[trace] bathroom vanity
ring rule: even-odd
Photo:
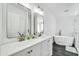
[[[44,35],[38,38],[28,40],[20,42],[17,42],[6,44],[2,46],[1,47],[1,55],[4,56],[51,56],[52,55],[52,51],[53,45],[52,47],[53,41],[53,37],[52,36],[48,36]]]

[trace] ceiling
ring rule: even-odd
[[[79,13],[78,9],[79,11],[79,4],[77,3],[38,3],[40,4],[35,4],[38,5],[46,12],[48,12],[57,16],[60,15],[78,15]]]

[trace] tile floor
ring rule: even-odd
[[[53,46],[53,56],[79,56],[76,54],[65,50],[65,46],[58,45],[54,43]]]

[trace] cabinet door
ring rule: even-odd
[[[29,56],[40,56],[40,44],[37,44],[33,46],[27,49],[26,49],[25,53],[27,54],[24,55]]]
[[[35,44],[37,45],[33,46],[31,50],[32,52],[31,51],[31,56],[40,56],[40,44]]]
[[[50,40],[49,45],[49,49],[50,55],[49,53],[50,57],[53,53],[53,44],[52,46],[53,42],[53,38],[48,39]]]
[[[41,56],[45,56],[49,55],[49,40],[45,40],[47,41],[42,42],[41,47],[42,48],[41,51]]]
[[[52,46],[52,42],[53,44],[52,38],[51,38],[47,39],[47,40],[42,42],[41,45],[41,56],[48,56],[52,55],[52,48],[53,50]]]
[[[49,38],[48,40],[42,42],[41,45],[41,56],[48,56],[52,54],[52,42]]]

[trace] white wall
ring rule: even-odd
[[[0,43],[1,45],[2,33],[2,4],[0,4]]]
[[[2,45],[6,43],[12,42],[16,40],[7,38],[6,26],[6,22],[7,16],[6,18],[7,12],[7,4],[2,4],[3,10],[2,18],[3,16],[2,21],[2,38],[3,36],[1,43],[2,41]]]
[[[65,4],[65,5],[64,4],[60,4],[60,9],[57,9],[56,11],[59,11],[59,14],[56,13],[56,26],[57,26],[57,30],[56,31],[57,33],[56,34],[58,34],[59,30],[61,30],[63,32],[61,33],[62,35],[66,35],[66,36],[72,36],[74,31],[74,21],[76,19],[76,15],[78,15],[79,14],[79,7],[78,6],[79,6],[79,4],[76,4],[74,3],[74,4],[70,4],[70,5],[69,4]],[[62,6],[63,5],[63,6]],[[59,7],[59,6],[58,7]]]
[[[52,14],[48,11],[49,12],[44,14],[46,14],[44,17],[44,30],[45,34],[51,35],[55,35],[56,31],[56,19],[53,14]]]
[[[2,34],[2,4],[0,4],[0,53],[1,51],[1,46]]]
[[[75,19],[75,16],[68,16],[64,15],[66,16],[57,16],[56,21],[57,29],[57,33],[56,34],[60,33],[59,32],[60,29],[61,31],[61,35],[72,36],[73,34],[74,29],[73,31],[74,26],[73,28],[74,24],[73,20]]]
[[[72,28],[74,27],[72,25],[73,25],[73,19],[74,19],[74,16],[73,15],[76,15],[77,13],[79,11],[77,10],[78,8],[77,8],[78,7],[77,4],[74,4],[74,3],[68,3],[68,4],[65,4],[65,3],[55,3],[55,4],[54,3],[47,3],[47,4],[44,4],[44,3],[43,4],[40,4],[41,7],[43,7],[43,9],[44,9],[45,13],[47,12],[47,14],[45,16],[46,19],[45,19],[47,23],[45,23],[45,27],[47,26],[47,28],[45,28],[45,31],[46,33],[51,34],[52,33],[53,34],[53,32],[55,32],[55,29],[57,29],[57,35],[60,28],[62,30],[62,33],[63,35],[71,35],[73,32]],[[55,21],[55,20],[57,20]],[[55,23],[56,22],[56,23]],[[56,24],[56,25],[55,25]]]

